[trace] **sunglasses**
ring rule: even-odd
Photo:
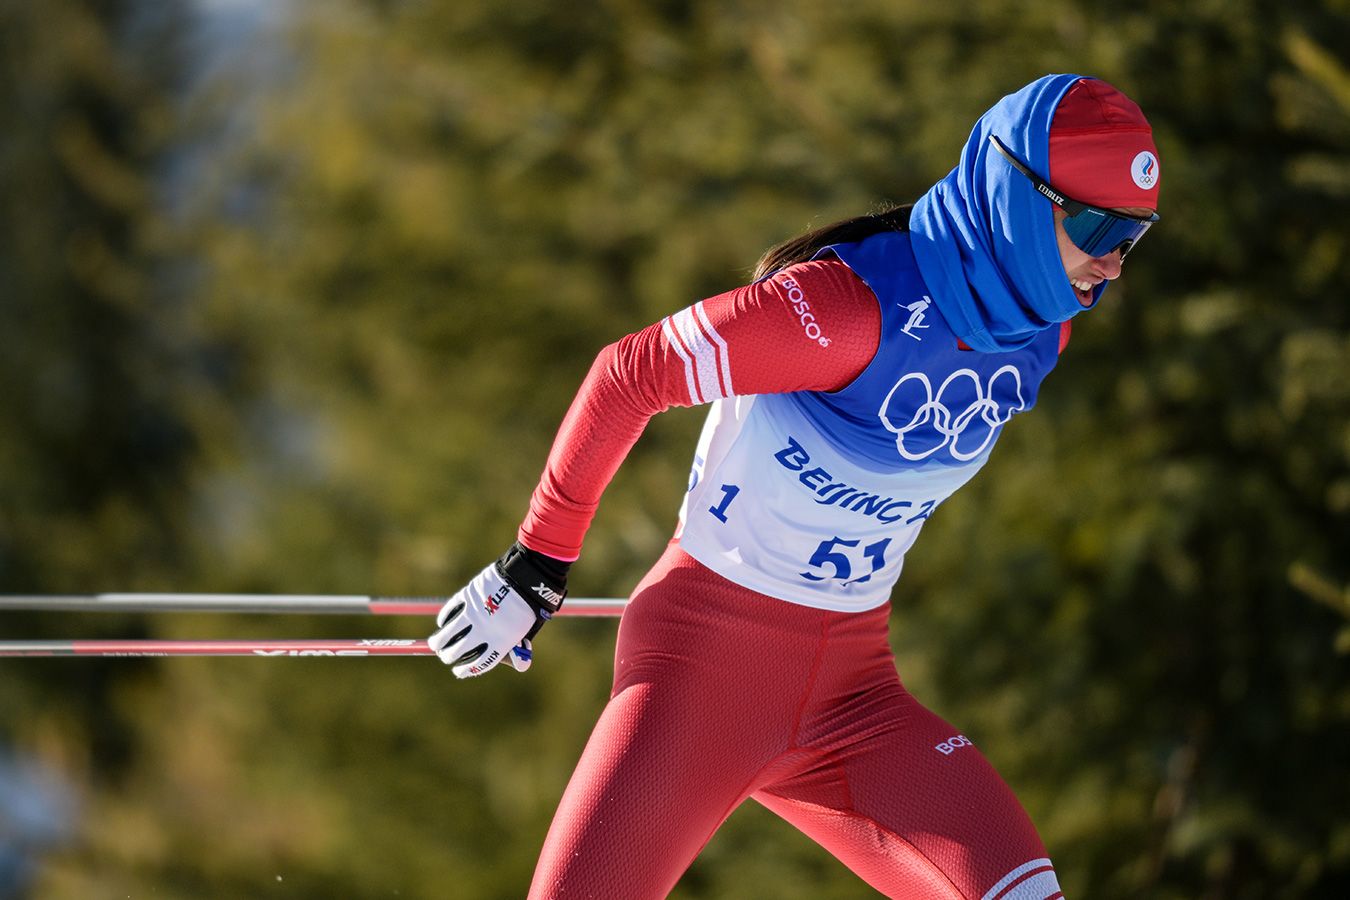
[[[1148,229],[1160,219],[1156,212],[1145,218],[1128,216],[1070,199],[1057,191],[1033,172],[1022,162],[995,136],[991,135],[990,140],[998,151],[1022,174],[1032,182],[1035,189],[1068,214],[1062,223],[1065,231],[1074,245],[1091,257],[1103,257],[1119,249],[1122,260]]]

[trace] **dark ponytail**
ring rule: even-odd
[[[789,239],[765,252],[755,267],[753,279],[758,280],[769,274],[796,263],[810,260],[823,248],[834,244],[855,242],[886,230],[907,231],[912,204],[894,205],[880,212],[839,221]]]

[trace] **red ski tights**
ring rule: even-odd
[[[746,590],[709,571],[673,544],[638,587],[620,625],[612,697],[594,729],[555,816],[534,876],[530,899],[644,900],[665,897],[727,815],[751,797],[807,834],[880,892],[890,897],[992,900],[1049,900],[1062,897],[1044,847],[1020,804],[976,747],[910,696],[898,679],[887,637],[888,606],[859,614],[834,613],[784,602]]]

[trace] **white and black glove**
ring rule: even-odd
[[[528,549],[516,543],[497,561],[488,566],[444,604],[435,619],[439,629],[428,638],[428,645],[459,679],[483,674],[504,660],[521,673],[529,668],[532,658],[531,639],[563,604],[568,564]]]

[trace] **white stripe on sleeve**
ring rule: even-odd
[[[984,895],[983,900],[1041,900],[1062,897],[1050,859],[1040,858],[1026,863],[1012,870]]]
[[[708,320],[700,302],[669,317],[663,323],[663,329],[672,346],[685,362],[687,378],[692,375],[690,395],[695,402],[703,403],[731,396],[731,383],[727,345]]]
[[[726,343],[718,333],[706,315],[703,302],[699,301],[693,308],[704,331],[711,339],[717,348],[718,365],[722,376],[722,384],[724,388],[724,396],[734,396],[735,392],[732,384],[728,348]]]
[[[704,402],[698,393],[698,389],[691,360],[674,328],[671,317],[666,317],[662,322],[662,330],[668,342],[682,361],[685,371],[685,375],[691,403],[695,405]]]

